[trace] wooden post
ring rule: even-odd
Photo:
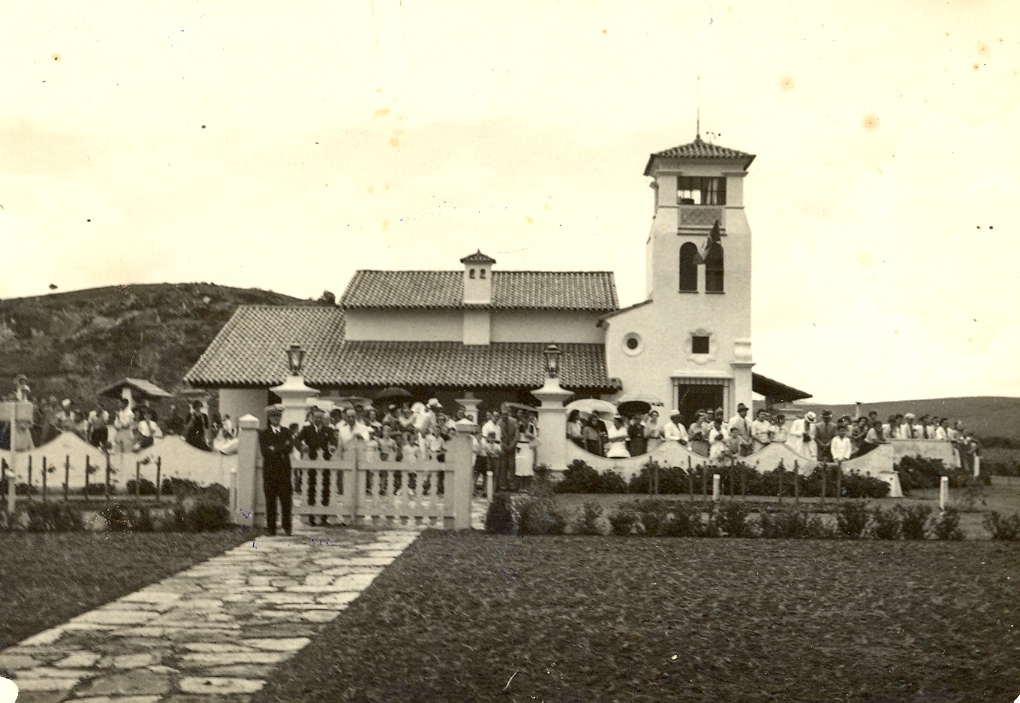
[[[140,462],[136,460],[135,492],[135,497],[137,501],[140,497]]]
[[[707,466],[704,462],[701,466],[702,480],[702,490],[703,500],[707,501],[708,497],[708,487]]]
[[[156,461],[156,496],[155,498],[158,503],[161,499],[161,457],[158,457]]]
[[[940,481],[939,502],[940,511],[944,512],[948,501],[949,485],[949,479],[947,476],[943,476]]]
[[[111,467],[110,460],[108,452],[104,452],[106,468],[105,469],[105,491],[104,489],[105,498],[108,502],[110,499],[110,489]]]
[[[44,503],[48,502],[47,481],[47,476],[48,470],[47,461],[45,455],[42,458],[42,498]]]
[[[713,473],[712,490],[712,498],[713,502],[718,502],[720,495],[720,491],[721,477],[719,473]]]
[[[729,488],[730,498],[734,498],[735,494],[736,481],[735,478],[735,459],[731,458],[730,463],[728,475]]]
[[[795,504],[799,504],[799,462],[795,460],[793,474],[794,492]]]
[[[69,455],[65,455],[65,468],[64,497],[65,502],[69,500],[69,478],[70,460]]]
[[[493,476],[493,472],[487,470],[485,473],[485,487],[486,497],[489,501],[493,501],[494,491]]]
[[[27,501],[31,503],[32,495],[32,469],[33,471],[32,462],[32,457],[30,454],[28,457],[27,472]],[[12,436],[12,444],[14,440]]]
[[[450,439],[445,462],[454,464],[454,487],[447,484],[445,488],[447,495],[453,492],[454,524],[454,530],[471,530],[471,508],[473,489],[473,455],[471,437],[470,433],[459,433]],[[438,486],[433,489],[435,493]]]
[[[776,468],[779,473],[778,484],[778,503],[782,505],[783,499],[783,480],[785,469],[782,459]]]
[[[825,461],[822,464],[822,477],[821,500],[821,505],[825,505],[826,496],[827,488],[827,481],[828,465]]]
[[[86,453],[85,466],[85,476],[84,489],[85,501],[88,505],[90,498],[89,484],[90,478],[90,473],[91,469],[90,460],[89,456]]]
[[[747,467],[742,461],[740,468],[740,473],[741,491],[742,499],[746,502],[747,495],[746,486],[746,473]]]
[[[836,498],[837,504],[841,499],[841,472],[842,460],[836,462]]]
[[[688,456],[688,469],[687,474],[688,480],[689,496],[689,500],[693,501],[693,474],[692,461],[690,456]]]

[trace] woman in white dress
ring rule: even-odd
[[[621,415],[614,416],[614,422],[613,426],[608,428],[607,432],[608,438],[608,446],[606,454],[607,458],[629,458],[630,454],[627,449],[626,442],[628,435],[628,431]]]
[[[519,438],[516,448],[514,471],[516,476],[521,480],[520,489],[527,489],[534,475],[535,454],[536,429],[522,411],[519,417]]]

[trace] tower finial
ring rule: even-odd
[[[697,77],[697,90],[696,113],[696,139],[700,141],[700,73]]]

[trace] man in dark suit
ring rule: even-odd
[[[502,486],[497,482],[498,490],[512,490],[516,488],[515,471],[515,464],[517,445],[520,436],[518,422],[512,415],[509,407],[504,404],[502,417],[499,421],[500,437],[502,451],[500,475],[496,479],[502,479]]]
[[[337,445],[337,436],[335,430],[325,423],[324,412],[316,406],[312,411],[312,419],[311,424],[304,426],[298,435],[297,444],[305,449],[310,459],[316,459],[321,451],[323,459],[328,461]]]
[[[292,535],[292,473],[290,455],[294,445],[291,431],[281,425],[283,406],[278,404],[266,408],[268,426],[259,432],[259,444],[263,459],[263,480],[266,503],[266,512],[268,535],[276,535],[277,499],[281,505],[281,522],[286,535]]]

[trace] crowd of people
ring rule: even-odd
[[[856,419],[846,415],[834,420],[832,411],[824,410],[819,418],[813,411],[789,423],[782,413],[771,413],[763,407],[750,419],[750,408],[740,402],[734,416],[726,420],[723,409],[698,411],[693,422],[688,427],[682,422],[680,410],[673,410],[664,422],[657,410],[628,417],[616,415],[607,423],[597,415],[572,411],[567,418],[567,438],[590,453],[611,458],[623,458],[645,454],[651,445],[671,441],[677,442],[696,454],[723,461],[748,455],[774,443],[785,444],[802,456],[824,462],[836,462],[864,455],[886,442],[907,439],[926,439],[950,442],[958,453],[963,468],[970,468],[979,450],[978,439],[958,421],[954,423],[950,418],[908,413],[890,415],[884,423],[874,410]]]

